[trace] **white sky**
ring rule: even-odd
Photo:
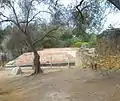
[[[120,29],[120,12],[113,14],[109,14],[107,18],[107,20],[104,27],[107,28],[110,24],[114,26],[112,27],[118,28],[119,27]]]
[[[66,6],[70,4],[71,3],[75,3],[76,0],[60,0],[60,2]]]
[[[107,18],[107,19],[104,26],[103,30],[107,29],[110,24],[114,26],[112,27],[118,28],[119,27],[120,29],[120,12],[116,13],[113,13],[108,15]],[[74,7],[74,5],[76,0],[60,0],[60,3],[65,5],[67,7],[71,2]],[[45,7],[41,7],[41,9],[45,9],[47,7],[43,6]],[[47,15],[43,15],[43,19],[45,16]],[[40,8],[39,7],[39,9],[40,9]],[[6,12],[7,12],[7,11],[6,10]],[[49,19],[49,16],[48,17]]]

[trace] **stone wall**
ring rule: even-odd
[[[95,62],[94,57],[95,59],[95,48],[80,48],[76,53],[75,66],[81,68],[87,67],[91,65],[90,64]]]

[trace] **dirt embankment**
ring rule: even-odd
[[[89,69],[85,70],[75,69],[68,69],[63,71],[45,74],[41,75],[25,77],[10,78],[8,79],[0,80],[1,81],[0,86],[0,101],[120,101],[120,86],[119,88],[120,80],[120,72],[114,73],[110,73],[110,75],[106,75],[102,76],[100,72],[96,72]]]

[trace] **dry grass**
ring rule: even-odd
[[[120,67],[120,56],[118,55],[119,56],[114,56],[108,55],[106,56],[98,57],[98,61],[97,62],[101,68],[112,69],[119,69]]]

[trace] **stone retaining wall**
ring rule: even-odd
[[[76,56],[75,63],[76,67],[82,68],[87,67],[92,63],[93,63],[96,61],[94,60],[95,56],[95,48],[81,48],[76,52]]]

